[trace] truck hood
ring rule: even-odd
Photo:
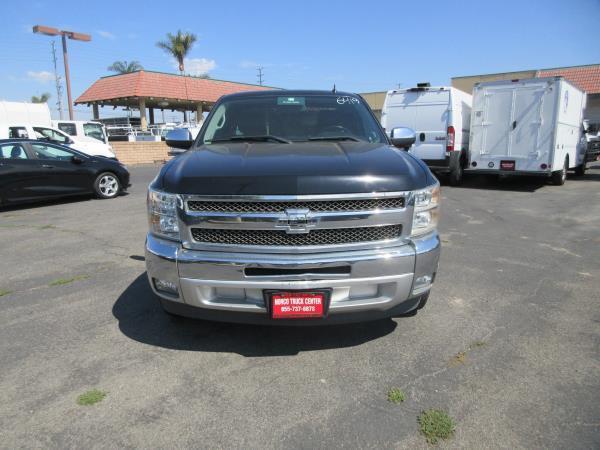
[[[152,187],[172,193],[218,195],[299,195],[405,191],[423,188],[436,182],[428,168],[420,161],[403,151],[386,144],[359,142],[300,142],[289,144],[267,143],[234,143],[206,145],[187,152],[166,163]]]

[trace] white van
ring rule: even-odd
[[[468,166],[469,156],[469,131],[472,96],[453,87],[430,87],[428,83],[422,83],[413,88],[388,91],[383,105],[381,123],[388,134],[394,127],[407,127],[415,130],[417,138],[409,152],[424,161],[432,171],[440,173],[449,173],[450,184],[456,185],[461,182],[463,171]]]
[[[471,145],[470,172],[492,173],[506,175],[538,175],[550,177],[555,184],[561,185],[565,182],[568,169],[575,169],[581,176],[585,170],[585,140],[582,135],[582,123],[587,95],[561,77],[550,77],[480,83],[475,85],[474,90],[470,141]]]
[[[104,156],[109,158],[116,159],[116,157],[109,145],[102,143],[76,141],[64,132],[48,126],[27,124],[23,123],[11,123],[9,124],[0,124],[0,139],[26,138],[29,139],[44,139],[56,143],[68,146],[83,153],[94,156]]]
[[[55,142],[70,146],[77,150],[90,155],[98,155],[115,158],[112,148],[109,144],[104,127],[101,123],[88,121],[72,121],[64,120],[52,121],[50,111],[47,103],[35,103],[0,101],[0,138],[23,137],[33,139],[49,139]]]

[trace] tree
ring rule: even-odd
[[[115,72],[121,74],[129,73],[141,70],[143,70],[142,65],[137,61],[133,61],[129,62],[125,60],[121,61],[116,61],[106,69]]]
[[[167,32],[167,40],[157,42],[157,46],[174,57],[177,61],[179,65],[179,70],[183,75],[184,69],[184,60],[191,49],[194,43],[197,39],[196,35],[192,33],[185,33],[180,30],[179,29],[176,35]]]
[[[35,96],[35,95],[31,97],[31,102],[34,103],[46,103],[49,99],[51,97],[50,93],[46,93],[48,92],[44,93],[39,96]]]

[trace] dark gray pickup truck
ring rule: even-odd
[[[166,138],[170,146],[189,149],[166,164],[148,188],[149,231],[146,243],[146,265],[150,283],[166,313],[212,320],[269,324],[324,324],[370,320],[413,314],[426,303],[437,271],[440,248],[437,226],[440,197],[439,183],[424,163],[404,151],[414,142],[414,131],[396,127],[388,138],[362,98],[350,93],[314,91],[261,91],[224,96],[216,103],[193,143],[186,129],[173,132]]]

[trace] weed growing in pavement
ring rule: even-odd
[[[405,393],[399,388],[393,388],[389,390],[388,395],[388,401],[392,403],[397,404],[401,403],[405,401]]]
[[[420,428],[420,432],[424,435],[428,443],[435,444],[441,439],[446,439],[452,436],[455,430],[455,425],[453,419],[444,411],[436,409],[429,409],[421,413],[418,418],[418,423]]]
[[[95,404],[101,401],[106,397],[107,393],[96,389],[88,391],[81,395],[77,399],[77,404],[87,406]]]
[[[456,366],[464,364],[466,361],[466,357],[467,355],[465,351],[461,351],[452,357],[450,361],[449,360],[449,365],[452,367],[456,367]]]
[[[0,297],[11,294],[13,291],[8,290],[0,289]]]
[[[49,283],[49,286],[58,286],[68,284],[76,281],[83,280],[89,278],[89,276],[87,275],[79,275],[74,277],[66,279],[60,278],[53,281]]]

